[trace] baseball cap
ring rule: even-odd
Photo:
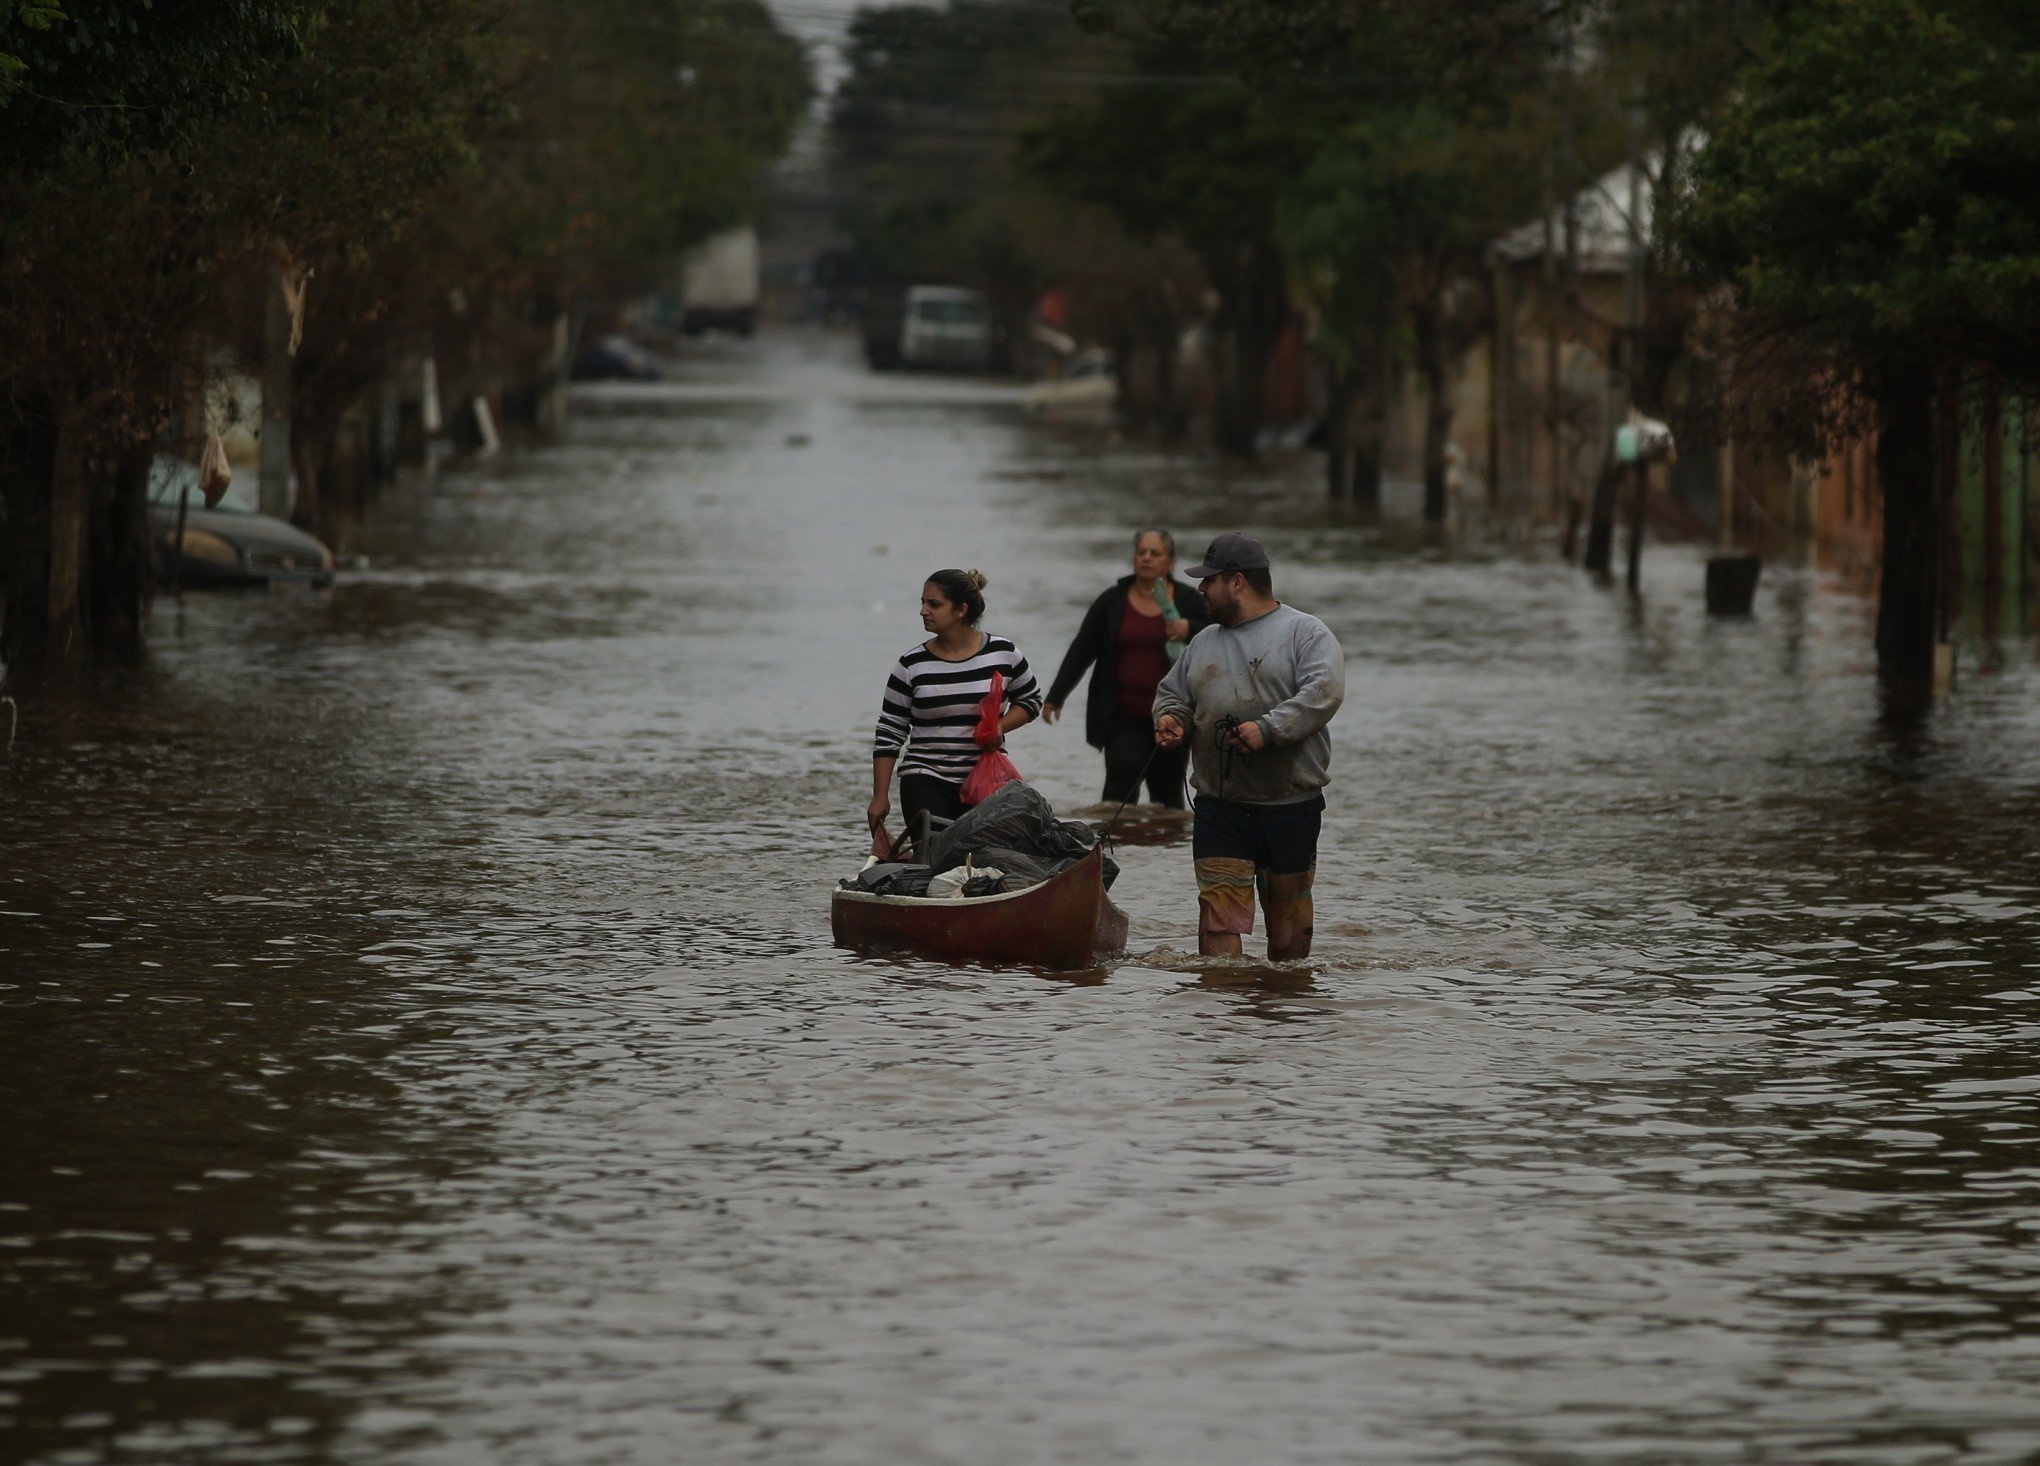
[[[1226,532],[1214,539],[1207,549],[1201,563],[1182,572],[1188,579],[1196,580],[1248,570],[1269,568],[1270,563],[1264,549],[1258,540],[1237,532]]]

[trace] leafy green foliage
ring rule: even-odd
[[[1311,112],[1237,83],[1114,89],[1090,108],[1062,110],[1023,140],[1022,165],[1035,177],[1074,200],[1106,210],[1137,238],[1154,242],[1177,235],[1199,259],[1216,297],[1217,436],[1224,451],[1246,458],[1256,451],[1265,367],[1292,314],[1286,264],[1276,230],[1277,211],[1289,181],[1309,158],[1321,120]],[[1162,77],[1191,75],[1175,56],[1158,52],[1145,58],[1149,73]]]
[[[761,170],[784,147],[811,94],[805,55],[758,0],[598,0],[574,7],[532,0],[0,0],[0,49],[12,60],[0,85],[0,410],[0,459],[52,463],[30,474],[0,475],[0,509],[20,531],[6,540],[7,633],[17,652],[44,628],[68,643],[83,587],[109,575],[130,577],[115,599],[140,597],[133,545],[115,545],[106,566],[81,566],[77,524],[114,494],[106,465],[142,454],[193,398],[222,343],[258,349],[260,306],[280,263],[315,271],[296,376],[296,416],[313,438],[382,377],[393,349],[440,329],[464,353],[494,301],[542,292],[556,309],[570,268],[584,279],[611,262],[666,254],[756,209]]]
[[[1708,130],[1733,103],[1769,19],[1792,0],[1605,0],[1591,28],[1581,27],[1576,32],[1583,58],[1565,104],[1574,114],[1576,125],[1606,155],[1618,149],[1638,123],[1649,147],[1666,148],[1697,128]]]
[[[1110,208],[1138,233],[1178,229],[1203,260],[1223,302],[1220,329],[1280,322],[1267,280],[1288,274],[1319,314],[1322,346],[1345,389],[1374,374],[1386,339],[1413,324],[1433,394],[1447,390],[1452,349],[1475,317],[1460,306],[1459,278],[1483,278],[1485,243],[1535,205],[1535,195],[1516,98],[1549,71],[1556,51],[1548,5],[1531,0],[1494,0],[1463,6],[1416,6],[1393,0],[1101,0],[1085,7],[1086,20],[1119,34],[1148,37],[1140,55],[1157,77],[1207,77],[1200,87],[1109,97],[1086,116],[1064,116],[1032,138],[1028,164],[1071,194]],[[1248,349],[1238,369],[1250,376],[1260,363]],[[1242,399],[1258,388],[1241,381],[1232,394]]]
[[[1747,100],[1719,125],[1676,220],[1680,243],[1699,267],[1732,286],[1742,305],[1831,357],[1844,370],[1874,374],[1927,359],[1983,362],[2024,383],[2040,381],[2040,97],[2040,15],[2016,4],[1926,4],[1921,0],[1807,0],[1781,16],[1748,83]]]
[[[517,117],[494,141],[491,160],[499,202],[517,235],[543,240],[579,237],[605,259],[634,258],[679,249],[721,228],[751,218],[759,207],[764,168],[783,152],[814,95],[810,66],[799,42],[777,27],[762,0],[591,0],[568,8],[542,0],[519,0],[511,14]]]
[[[1131,87],[1113,92],[1089,109],[1066,108],[1023,138],[1022,166],[1073,197],[1107,208],[1140,238],[1178,232],[1211,264],[1221,265],[1240,250],[1273,246],[1277,203],[1313,149],[1313,121],[1242,85],[1224,84],[1197,88]]]
[[[158,5],[142,0],[5,0],[0,5],[0,50],[12,58],[0,87],[0,189],[8,176],[75,165],[67,151],[80,149],[105,165],[138,152],[187,144],[209,120],[252,99],[266,67],[297,49],[314,0],[198,0],[182,5]]]
[[[1207,58],[1210,65],[1290,96],[1307,93],[1348,104],[1452,102],[1462,98],[1489,101],[1533,78],[1549,50],[1555,16],[1569,8],[1566,0],[1456,0],[1448,5],[1407,0],[1072,0],[1082,22],[1107,33],[1158,42]]]
[[[12,45],[9,36],[46,32],[64,18],[60,0],[0,0],[0,46]],[[28,70],[27,62],[9,50],[0,49],[0,106],[4,106],[14,86],[18,85]]]
[[[1091,95],[1096,77],[1116,64],[1111,49],[1081,35],[1061,0],[952,0],[948,3],[860,9],[849,26],[845,56],[849,68],[832,101],[829,134],[832,162],[852,193],[843,218],[868,274],[892,280],[952,279],[1022,296],[1033,282],[1033,268],[1012,249],[1026,218],[1043,212],[1010,165],[1016,139],[1059,102]]]
[[[1408,294],[1428,292],[1460,275],[1479,275],[1488,241],[1536,207],[1534,157],[1523,157],[1522,134],[1507,125],[1481,126],[1434,105],[1379,109],[1348,125],[1322,145],[1290,196],[1285,213],[1285,238],[1300,264],[1330,268],[1369,291],[1377,284]]]

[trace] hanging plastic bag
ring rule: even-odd
[[[1004,753],[997,750],[987,750],[980,757],[961,789],[960,795],[961,803],[967,807],[981,803],[1005,784],[1018,780],[1021,776],[1016,766]]]
[[[207,509],[216,508],[233,481],[234,474],[221,436],[216,433],[209,436],[204,448],[198,472],[198,483]]]
[[[960,801],[967,807],[980,803],[1003,785],[1020,778],[1019,770],[1006,755],[995,746],[1003,737],[1000,724],[1004,708],[1004,673],[994,671],[988,692],[981,703],[979,720],[973,732],[974,741],[984,750],[960,790]]]

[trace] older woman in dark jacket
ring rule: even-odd
[[[1138,790],[1144,766],[1150,799],[1171,807],[1182,807],[1187,746],[1157,751],[1150,717],[1155,690],[1181,646],[1209,622],[1205,604],[1197,589],[1172,578],[1175,545],[1168,531],[1145,530],[1134,537],[1133,572],[1094,600],[1058,671],[1043,708],[1044,721],[1055,723],[1070,693],[1093,665],[1086,710],[1085,739],[1105,753],[1106,771],[1103,798],[1111,802],[1131,798]]]

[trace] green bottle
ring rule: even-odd
[[[1167,576],[1157,579],[1153,593],[1165,622],[1181,619],[1173,599],[1173,591]],[[1185,642],[1165,639],[1165,654],[1171,664],[1178,660],[1186,646]]]

